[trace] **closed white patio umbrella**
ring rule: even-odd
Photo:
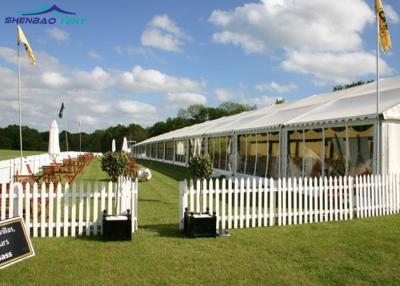
[[[125,153],[129,152],[128,148],[128,144],[127,139],[128,138],[124,137],[122,147],[122,152],[127,152]]]
[[[59,135],[59,129],[56,120],[53,120],[50,130],[49,134],[49,138],[48,153],[52,156],[56,157],[59,153],[60,154]]]
[[[112,141],[112,146],[111,151],[114,152],[116,151],[116,143],[114,138]]]

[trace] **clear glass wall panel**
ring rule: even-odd
[[[309,177],[318,177],[322,175],[322,163],[323,155],[322,157],[323,147],[323,133],[321,128],[316,128],[318,129],[313,129],[305,130],[304,156],[304,176]]]
[[[214,137],[213,139],[214,153],[213,160],[214,158],[213,164],[214,168],[219,169],[220,157],[220,142],[219,144],[220,138],[218,137]]]
[[[349,175],[353,176],[357,175],[372,174],[373,168],[373,125],[364,125],[360,126],[349,126],[348,129],[349,151]]]
[[[257,151],[257,136],[256,134],[252,134],[247,136],[247,160],[245,174],[250,175],[254,175],[256,159]]]
[[[303,138],[303,130],[295,130],[293,131],[288,131],[288,168],[287,172],[289,177],[298,177],[303,176],[303,153],[304,149]]]
[[[146,156],[147,158],[151,158],[151,144],[147,144],[146,147]]]
[[[157,158],[163,160],[164,158],[164,142],[158,142],[157,145]]]
[[[237,139],[238,141],[238,148],[237,146],[238,154],[237,158],[238,162],[237,167],[237,172],[240,173],[244,174],[245,172],[246,166],[247,146],[247,142],[246,144],[247,139],[247,135],[238,135]]]
[[[272,133],[268,133],[268,142],[267,146],[268,150],[267,165],[267,177],[270,178],[278,178],[279,174],[279,169],[280,165],[279,161],[280,151],[280,143],[279,132],[270,132]]]
[[[220,145],[220,158],[219,167],[220,169],[225,170],[227,169],[227,143],[228,137],[220,137],[219,143]]]
[[[206,140],[207,139],[203,138],[201,140],[201,154],[204,155],[205,155],[207,150],[206,149]]]
[[[267,146],[268,138],[267,133],[259,133],[261,134],[257,134],[257,155],[256,172],[256,176],[263,177],[267,176],[266,175],[267,157]]]
[[[330,128],[325,128],[325,151],[324,174],[326,176],[345,176],[347,168],[346,163],[348,157],[347,146],[346,131],[346,127],[334,127]]]
[[[151,158],[156,158],[157,147],[157,143],[152,143],[151,146]]]
[[[175,161],[183,163],[186,163],[186,155],[188,146],[187,140],[177,140],[179,141],[175,141]]]
[[[208,149],[209,155],[213,165],[213,168],[218,169],[219,167],[220,154],[219,137],[212,137],[208,139]]]
[[[192,156],[196,156],[202,154],[203,142],[204,141],[203,138],[194,138],[194,148]]]
[[[166,144],[166,150],[165,159],[171,161],[173,160],[173,143],[174,145],[173,141],[168,141],[164,144]]]
[[[226,170],[232,171],[232,157],[232,138],[233,137],[229,136],[227,138],[227,146],[226,151],[227,163]]]

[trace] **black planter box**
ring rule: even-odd
[[[193,237],[216,237],[216,217],[215,212],[211,215],[208,210],[204,213],[198,213],[188,212],[187,207],[185,211],[184,224],[184,231],[188,236]]]
[[[105,209],[103,213],[102,232],[102,237],[104,241],[119,240],[131,240],[132,231],[132,227],[131,216],[130,210],[127,211],[127,215],[120,216],[106,215]]]

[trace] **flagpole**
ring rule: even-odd
[[[376,161],[376,173],[379,174],[380,172],[380,159],[381,155],[380,148],[380,137],[381,139],[380,132],[379,109],[380,94],[379,93],[379,66],[380,44],[380,38],[379,31],[380,33],[379,24],[379,14],[377,11],[376,13],[377,38],[376,45],[376,111],[377,129],[376,152],[377,156]]]
[[[66,126],[67,128],[66,123],[67,125],[66,120],[64,117],[65,134],[66,144],[66,151],[68,152],[69,151],[68,148],[68,142],[67,131]]]
[[[23,164],[22,160],[23,156],[22,134],[22,106],[21,102],[20,85],[20,80],[21,76],[20,69],[20,43],[18,39],[18,43],[17,46],[18,46],[17,50],[18,70],[18,76],[17,91],[18,95],[19,111],[19,125],[20,153],[20,172],[22,172],[22,168]]]
[[[79,139],[80,137],[79,142],[79,150],[81,153],[81,134],[82,136],[81,131],[81,120],[79,120]]]

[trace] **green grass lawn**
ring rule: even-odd
[[[2,160],[6,160],[16,158],[20,156],[20,151],[18,150],[10,150],[0,149],[0,161]],[[47,152],[44,151],[23,151],[23,156],[28,156],[42,154]]]
[[[267,285],[271,284],[280,285],[400,285],[400,216],[398,215],[359,220],[266,228],[242,229],[230,230],[231,237],[194,239],[185,238],[178,230],[178,214],[179,200],[178,181],[187,175],[186,169],[160,163],[140,162],[152,169],[153,177],[150,182],[139,184],[139,230],[134,235],[132,242],[101,242],[98,237],[64,238],[37,238],[32,240],[37,256],[0,271],[0,285]],[[97,170],[99,163],[95,161],[80,179],[99,177],[105,179],[104,175]]]
[[[90,165],[85,167],[82,173],[81,173],[76,177],[75,181],[78,183],[81,181],[85,182],[97,180],[97,181],[108,182],[110,179],[108,175],[108,174],[101,170],[101,159],[99,158],[95,158],[90,164]]]

